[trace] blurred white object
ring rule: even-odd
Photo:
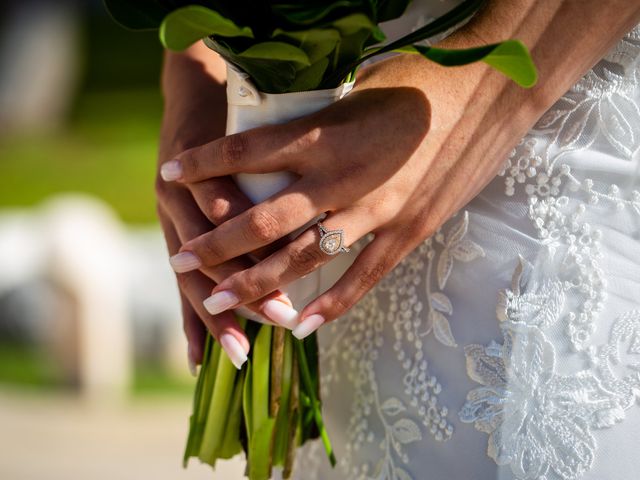
[[[79,26],[77,6],[69,2],[26,2],[15,2],[9,10],[9,16],[3,20],[3,29],[0,38],[0,133],[18,130],[49,129],[57,127],[64,121],[72,101],[78,75],[78,48]]]
[[[79,361],[79,380],[85,395],[101,399],[125,395],[129,387],[132,370],[131,331],[127,307],[126,243],[122,226],[110,209],[89,197],[69,196],[53,199],[43,208],[43,223],[46,227],[48,248],[47,269],[49,276],[71,293],[76,303],[77,332]]]
[[[23,307],[14,315],[30,338],[36,338],[50,351],[69,379],[80,387],[80,391],[92,398],[110,399],[123,397],[130,385],[133,373],[134,341],[136,357],[159,364],[175,374],[187,375],[186,344],[181,328],[180,302],[174,275],[168,263],[166,247],[158,226],[133,229],[124,226],[106,204],[89,196],[68,194],[54,197],[38,209],[3,210],[0,214],[0,294],[13,293]]]

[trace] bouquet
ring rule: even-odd
[[[482,60],[525,88],[536,83],[536,71],[525,46],[516,40],[461,50],[449,50],[417,43],[454,27],[469,18],[482,6],[484,0],[467,0],[443,16],[395,41],[387,42],[378,24],[400,17],[411,0],[262,0],[104,0],[115,21],[131,29],[158,29],[161,42],[169,49],[181,51],[200,39],[228,63],[228,134],[269,123],[280,123],[319,110],[350,92],[358,66],[374,56],[389,52],[417,54],[445,66],[457,66]],[[320,437],[332,466],[336,460],[322,416],[321,408],[316,333],[299,341],[287,329],[257,323],[238,317],[251,343],[250,357],[239,372],[211,336],[207,337],[203,363],[198,377],[184,461],[194,456],[214,467],[218,458],[229,458],[244,450],[247,460],[246,474],[252,480],[269,479],[274,466],[282,467],[285,479],[291,475],[295,449],[309,439]],[[348,255],[342,255],[314,273],[285,288],[295,305],[318,294],[348,268]],[[293,180],[289,172],[268,174],[239,174],[234,177],[240,188],[256,203],[284,188]]]

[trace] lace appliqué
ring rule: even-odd
[[[348,434],[348,440],[339,460],[339,466],[348,479],[411,480],[411,474],[402,466],[409,463],[406,447],[423,439],[425,433],[438,441],[445,441],[452,437],[453,427],[447,418],[450,409],[439,405],[438,396],[442,388],[436,377],[430,372],[428,363],[424,356],[423,338],[433,332],[435,339],[446,346],[455,347],[456,343],[447,318],[453,311],[452,303],[443,291],[458,262],[470,262],[485,255],[482,248],[467,238],[469,219],[468,212],[461,212],[411,253],[343,318],[329,326],[333,331],[329,334],[336,341],[320,352],[323,365],[321,382],[323,395],[327,395],[346,370],[348,384],[353,391],[349,423],[345,430]],[[390,345],[401,368],[403,389],[390,397],[380,390],[375,365],[392,330],[396,340]],[[380,452],[378,463],[356,463],[353,458],[362,447],[376,442]],[[421,299],[426,291],[426,303]],[[382,303],[388,301],[386,309]],[[345,364],[350,367],[341,369]]]
[[[466,402],[458,414],[461,421],[474,424],[476,429],[489,435],[487,455],[499,465],[509,465],[516,479],[577,480],[591,468],[595,455],[596,443],[591,430],[610,427],[624,418],[624,410],[633,406],[640,383],[640,311],[632,311],[622,315],[614,323],[608,343],[599,347],[591,347],[586,355],[586,368],[571,375],[562,375],[557,370],[555,346],[544,336],[543,329],[559,317],[565,302],[558,281],[551,281],[541,288],[533,288],[532,292],[519,292],[524,266],[522,260],[515,273],[512,288],[502,293],[500,298],[509,300],[498,307],[498,317],[504,338],[504,344],[470,345],[465,347],[468,375],[482,386],[469,392]],[[551,294],[547,306],[540,302],[542,291]],[[635,358],[622,360],[622,353]]]

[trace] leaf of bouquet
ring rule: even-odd
[[[340,34],[338,30],[331,28],[314,29],[303,31],[285,31],[281,29],[276,29],[273,33],[273,38],[283,37],[293,40],[295,44],[305,52],[310,63],[313,64],[326,57],[333,51],[340,40]]]
[[[200,451],[203,436],[205,429],[218,366],[221,350],[219,343],[214,340],[212,336],[208,333],[205,345],[205,350],[202,365],[198,377],[196,388],[194,393],[193,412],[191,418],[190,429],[187,443],[182,464],[186,467],[189,457],[198,456]]]
[[[190,5],[176,10],[166,16],[160,27],[160,39],[163,45],[168,49],[180,51],[185,49],[197,41],[212,35],[218,35],[226,37],[244,37],[253,38],[252,30],[248,27],[240,27],[230,20],[224,17],[217,12],[198,5]]]
[[[113,19],[123,27],[134,30],[152,30],[157,29],[166,15],[171,11],[170,7],[166,5],[166,2],[155,0],[139,0],[135,1],[129,0],[104,0],[105,7]]]
[[[330,64],[332,69],[336,68],[343,65],[348,65],[358,61],[361,56],[365,46],[374,35],[376,35],[377,27],[365,14],[353,14],[339,19],[333,22],[332,26],[340,32],[341,38],[334,52],[333,58]],[[331,88],[337,86],[345,77],[341,77],[339,82],[331,84],[322,83],[324,88]]]
[[[338,85],[353,71],[362,63],[371,58],[384,53],[397,50],[420,41],[434,36],[449,30],[468,18],[477,11],[486,0],[465,0],[465,1],[435,20],[407,35],[382,47],[376,48],[368,54],[362,55],[350,62],[342,64],[322,83],[328,87]]]
[[[200,460],[213,466],[218,458],[219,452],[223,442],[226,423],[231,404],[235,383],[236,376],[238,371],[233,364],[227,355],[221,353],[219,356],[213,389],[210,401],[207,406],[208,410],[206,421],[199,453]]]
[[[297,68],[295,63],[288,61],[273,61],[266,59],[242,57],[231,48],[228,43],[218,39],[208,37],[204,39],[205,45],[217,52],[227,61],[236,66],[248,74],[260,91],[267,93],[281,93],[288,92],[296,77]]]
[[[330,21],[349,12],[360,12],[365,11],[371,15],[373,15],[370,2],[366,0],[339,0],[331,2],[320,0],[303,2],[296,1],[276,3],[272,3],[271,9],[275,17],[285,25],[288,24],[300,28],[320,25]]]
[[[237,377],[235,384],[229,409],[226,413],[226,422],[223,440],[218,453],[218,457],[224,459],[229,459],[242,451],[242,447],[240,439],[241,422],[243,417],[242,412],[242,400],[244,387],[244,383],[246,376],[246,369],[243,369]]]
[[[425,57],[443,66],[460,66],[478,61],[482,61],[499,71],[522,87],[528,88],[534,86],[537,80],[537,72],[534,64],[526,47],[519,40],[509,40],[501,43],[475,48],[456,50],[452,50],[414,45],[413,48]]]
[[[270,41],[257,44],[238,54],[238,57],[254,60],[259,60],[280,61],[291,62],[299,69],[309,66],[311,63],[308,56],[302,49],[283,42]]]
[[[271,472],[271,447],[275,418],[269,417],[269,403],[271,344],[273,326],[262,325],[253,345],[253,356],[251,380],[251,431],[249,435],[249,448],[247,454],[249,476],[250,480],[269,480]]]
[[[324,74],[329,64],[329,59],[325,57],[320,59],[319,61],[304,69],[298,72],[297,73],[295,80],[288,90],[290,92],[308,91],[317,89],[321,82]]]
[[[278,401],[278,410],[276,413],[276,422],[273,435],[272,454],[272,461],[273,465],[284,466],[290,425],[289,405],[291,392],[292,368],[292,335],[288,330],[283,337],[283,347],[280,379],[281,377],[280,394]]]
[[[376,5],[376,19],[378,22],[382,22],[394,19],[400,17],[405,11],[411,0],[380,0],[372,2]]]

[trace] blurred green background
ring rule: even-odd
[[[80,38],[78,63],[79,69],[75,94],[63,124],[54,131],[20,132],[0,136],[0,153],[2,176],[5,180],[0,191],[0,206],[32,206],[52,194],[65,191],[87,192],[107,201],[125,222],[137,224],[155,222],[155,208],[152,188],[162,101],[159,89],[159,75],[162,59],[162,51],[155,33],[129,32],[116,25],[105,13],[100,2],[77,4]]]

